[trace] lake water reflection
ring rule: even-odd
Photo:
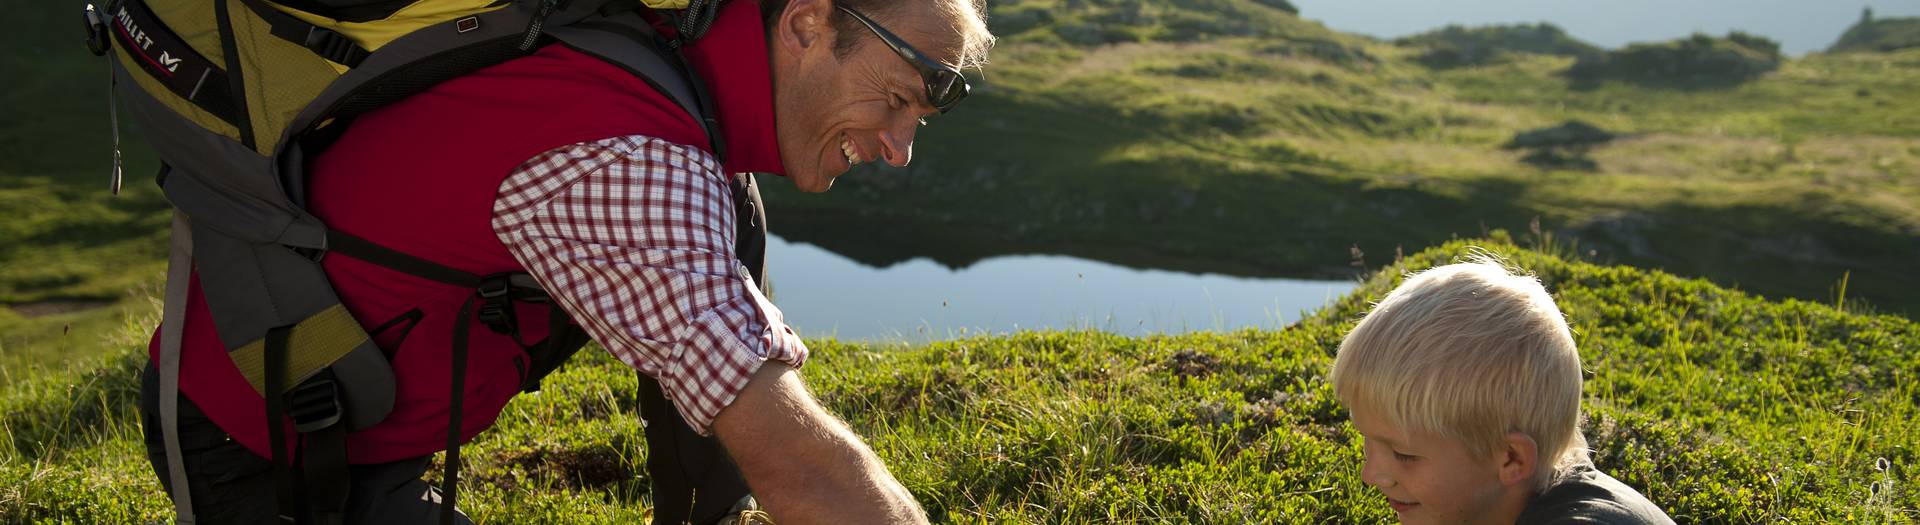
[[[1278,328],[1298,320],[1304,312],[1319,308],[1355,287],[1354,282],[1240,277],[1161,270],[1142,270],[1068,256],[1034,255],[992,257],[961,269],[949,269],[923,257],[881,268],[867,266],[819,247],[769,236],[768,256],[775,301],[794,328],[806,337],[835,336],[844,340],[884,340],[925,341],[989,332],[1000,333],[1026,329],[1091,328],[1130,335],[1247,328]]]

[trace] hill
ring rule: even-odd
[[[1604,50],[1570,36],[1557,26],[1549,23],[1502,25],[1469,28],[1455,24],[1422,34],[1396,39],[1394,44],[1405,47],[1425,48],[1426,52],[1414,59],[1423,65],[1435,68],[1447,68],[1488,65],[1506,60],[1515,53],[1563,56],[1576,58],[1603,54]]]
[[[1656,271],[1600,265],[1489,240],[1448,243],[1384,268],[1352,295],[1284,330],[1130,338],[1091,332],[1025,333],[894,348],[813,340],[814,357],[805,372],[819,397],[861,433],[940,523],[1061,523],[1123,521],[1202,523],[1362,523],[1389,519],[1385,503],[1358,481],[1360,440],[1322,378],[1343,333],[1407,271],[1449,262],[1478,243],[1542,277],[1571,321],[1587,370],[1585,432],[1600,468],[1643,491],[1678,520],[1689,523],[1908,523],[1920,506],[1920,426],[1920,353],[1920,324],[1894,316],[1857,313],[1849,306],[1769,300]],[[523,396],[463,454],[472,461],[461,501],[482,523],[625,523],[646,518],[647,488],[633,372],[601,352],[584,352],[538,394]],[[130,323],[111,357],[63,367],[16,383],[0,394],[0,522],[123,523],[161,519],[166,503],[142,454],[133,408],[141,323]]]
[[[1920,51],[1778,59],[1770,71],[1722,84],[1663,85],[1627,75],[1569,79],[1578,58],[1520,52],[1486,65],[1433,69],[1419,63],[1428,50],[1344,34],[1249,0],[1213,0],[1206,11],[1180,3],[1011,0],[994,3],[990,23],[1005,37],[970,101],[922,129],[914,167],[857,171],[825,195],[801,195],[782,184],[766,184],[775,232],[880,265],[925,256],[955,266],[1002,253],[1065,253],[1138,266],[1265,276],[1343,276],[1355,249],[1375,257],[1540,221],[1543,232],[1574,240],[1599,259],[1668,270],[1778,297],[1829,299],[1841,280],[1888,312],[1916,312],[1920,279],[1908,269],[1920,256],[1920,110],[1899,94],[1920,91]],[[1529,162],[1529,152],[1502,148],[1519,134],[1572,121],[1589,123],[1621,137],[1587,153],[1592,165]],[[1768,63],[1774,55],[1759,38],[1711,37],[1702,54],[1620,51],[1622,57],[1716,56],[1721,49]],[[1098,42],[1062,38],[1092,20],[1133,20],[1114,29],[1137,37]],[[1171,18],[1221,12],[1206,33],[1174,32]],[[1238,21],[1258,19],[1261,30],[1239,30]],[[1133,19],[1120,6],[1142,6]]]
[[[1778,69],[1783,57],[1778,43],[1766,38],[1736,31],[1721,39],[1698,33],[1688,38],[1659,43],[1630,45],[1622,49],[1602,54],[1583,56],[1566,72],[1569,77],[1588,84],[1609,80],[1632,82],[1648,86],[1689,88],[1724,87],[1747,82]]]
[[[993,3],[991,25],[1004,39],[972,100],[924,130],[914,168],[850,174],[832,194],[801,196],[776,180],[766,184],[776,232],[879,265],[926,255],[953,266],[1004,253],[1064,253],[1138,266],[1264,276],[1345,277],[1356,252],[1373,261],[1495,228],[1530,229],[1577,244],[1598,260],[1663,269],[1777,297],[1830,300],[1841,287],[1892,314],[1920,310],[1920,279],[1911,270],[1920,247],[1920,109],[1898,94],[1920,91],[1920,50],[1783,58],[1776,69],[1736,85],[1676,90],[1629,80],[1568,81],[1575,57],[1523,52],[1483,65],[1433,70],[1419,61],[1427,50],[1334,31],[1299,17],[1291,4],[1277,0],[1010,0]],[[15,12],[17,30],[0,33],[1,66],[34,73],[0,85],[0,209],[0,339],[0,366],[98,353],[101,333],[146,304],[145,292],[160,276],[167,213],[164,200],[148,181],[157,164],[127,124],[127,191],[117,198],[103,191],[110,157],[103,66],[75,38],[73,5],[34,2]],[[1618,136],[1566,160],[1503,147],[1526,133],[1577,120]]]
[[[1846,52],[1885,52],[1905,49],[1920,48],[1920,17],[1892,18],[1874,19],[1870,8],[1858,23],[1841,36],[1838,41],[1829,48],[1829,52],[1837,53]]]

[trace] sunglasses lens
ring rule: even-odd
[[[928,78],[929,97],[934,106],[943,113],[949,111],[969,94],[969,87],[961,75],[950,71],[941,70],[936,72]]]

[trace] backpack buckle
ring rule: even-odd
[[[477,289],[477,295],[482,301],[478,308],[477,315],[480,321],[493,331],[500,334],[514,334],[517,323],[514,312],[512,295],[513,285],[509,275],[498,275],[483,279]]]
[[[314,26],[308,30],[302,45],[326,59],[351,68],[357,66],[371,54],[346,36],[327,28]]]
[[[111,49],[111,42],[109,36],[110,29],[104,16],[93,3],[85,4],[84,18],[87,29],[87,45],[90,52],[95,56],[103,56]]]
[[[325,429],[339,422],[344,411],[339,399],[338,384],[332,378],[330,373],[323,373],[303,383],[290,393],[287,399],[289,416],[293,421],[297,432],[308,433]]]

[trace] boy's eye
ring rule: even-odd
[[[1392,453],[1394,458],[1399,461],[1405,462],[1414,460],[1419,458],[1416,456],[1405,454],[1396,451]]]

